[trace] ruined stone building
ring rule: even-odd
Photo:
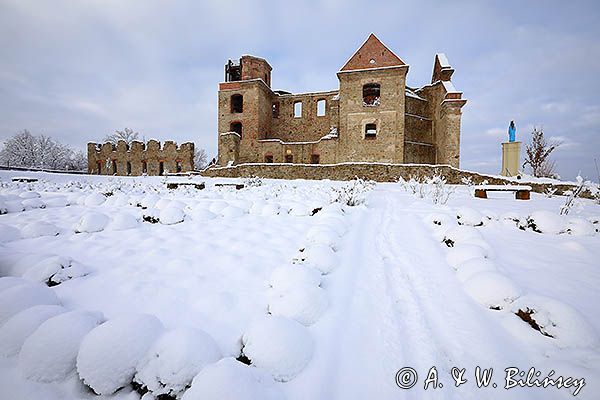
[[[242,163],[298,163],[329,164],[347,162],[373,162],[447,164],[458,167],[460,158],[460,134],[461,110],[466,101],[452,83],[451,78],[454,71],[444,54],[436,54],[431,83],[419,88],[412,88],[405,85],[409,66],[382,43],[375,35],[371,35],[337,73],[340,89],[321,92],[294,94],[271,88],[271,67],[265,59],[246,55],[235,61],[229,61],[225,67],[225,82],[219,84],[218,103],[218,161],[221,166]]]
[[[178,146],[174,141],[165,141],[163,145],[155,140],[149,140],[146,144],[134,140],[129,147],[125,141],[119,141],[117,145],[108,142],[103,144],[88,143],[88,173],[93,174],[126,176],[155,175],[161,175],[168,173],[188,172],[194,169],[194,143],[185,143]]]

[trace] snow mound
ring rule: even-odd
[[[45,199],[46,206],[49,207],[65,207],[70,205],[68,198],[65,196],[58,196],[54,197]]]
[[[36,221],[25,225],[22,229],[22,233],[23,237],[28,238],[34,238],[44,236],[55,236],[59,234],[59,229],[54,225],[46,222],[40,221]]]
[[[270,279],[270,284],[276,292],[284,292],[296,286],[303,285],[319,286],[321,282],[321,275],[320,271],[310,266],[301,264],[297,265],[292,265],[279,267],[273,270]]]
[[[456,226],[456,220],[446,214],[438,213],[433,213],[428,215],[423,219],[424,223],[428,225],[447,226]]]
[[[542,333],[555,339],[560,347],[597,347],[600,342],[597,332],[594,329],[579,312],[570,306],[555,299],[536,295],[526,295],[515,301],[511,306],[511,311],[518,314],[519,310],[531,312],[530,316],[535,322]]]
[[[159,200],[160,200],[160,197],[154,194],[146,194],[140,201],[139,199],[139,203],[142,207],[147,208],[154,208]],[[137,204],[132,204],[135,205]]]
[[[484,258],[474,258],[464,262],[457,266],[457,270],[456,273],[458,280],[464,283],[473,276],[478,273],[487,271],[492,272],[497,271],[494,263],[488,259]]]
[[[5,290],[0,293],[0,327],[10,318],[21,311],[36,305],[58,305],[60,303],[53,290],[44,285],[38,284],[25,284],[12,287]]]
[[[43,322],[33,334],[27,338],[23,344],[19,357],[18,365],[22,375],[28,379],[44,382],[51,382],[65,379],[75,368],[76,359],[81,342],[86,334],[104,321],[103,313],[86,311],[71,311],[55,316]]]
[[[261,216],[267,216],[276,215],[280,214],[281,210],[281,208],[279,204],[275,203],[269,203],[263,207],[260,213]]]
[[[573,218],[569,220],[567,228],[567,232],[573,235],[580,236],[592,236],[596,234],[596,230],[593,224],[587,220],[582,218]]]
[[[193,220],[203,222],[211,220],[216,218],[218,216],[204,207],[196,207],[192,209],[191,214]]]
[[[207,365],[217,362],[222,356],[218,347],[212,337],[203,331],[194,329],[176,329],[164,333],[150,348],[138,365],[134,381],[147,388],[155,396],[164,395],[179,397],[191,383],[194,377]]]
[[[19,277],[8,276],[6,277],[0,277],[0,292],[10,288],[28,283],[26,280]]]
[[[488,254],[486,250],[478,245],[459,243],[449,249],[446,259],[449,265],[455,269],[458,269],[461,264],[471,259],[478,258],[487,258]]]
[[[312,325],[318,320],[328,307],[328,299],[325,291],[317,286],[305,284],[296,286],[291,289],[286,293],[281,293],[274,296],[270,301],[269,306],[269,310],[272,315],[287,317],[292,319],[306,326]]]
[[[178,207],[172,207],[168,206],[170,207],[165,208],[160,211],[159,218],[161,224],[171,225],[183,222],[185,217],[184,211]]]
[[[451,228],[445,232],[443,241],[450,247],[458,243],[464,242],[472,240],[483,240],[481,233],[476,229],[470,226],[456,226]]]
[[[214,364],[205,367],[193,380],[191,387],[183,395],[182,400],[283,400],[285,397],[270,376],[259,368],[250,367],[232,358],[225,358]]]
[[[484,306],[489,308],[498,309],[503,309],[506,305],[511,303],[520,296],[520,290],[509,278],[497,272],[480,272],[475,274],[464,283],[464,289],[472,298]]]
[[[477,211],[473,209],[465,207],[462,207],[457,210],[457,220],[460,225],[475,226],[482,226],[484,219],[483,215]]]
[[[105,228],[109,221],[109,218],[105,215],[101,213],[95,212],[88,212],[83,215],[78,223],[74,228],[76,233],[88,232],[89,233],[102,231]]]
[[[256,367],[263,368],[271,373],[275,380],[284,382],[292,379],[301,372],[311,359],[314,349],[314,342],[306,327],[291,319],[273,316],[267,316],[253,322],[242,337],[243,353]]]
[[[77,370],[81,379],[98,394],[109,395],[132,381],[136,367],[154,341],[160,334],[163,329],[161,322],[155,317],[147,314],[140,314],[131,316],[116,318],[97,327],[88,333],[84,338],[77,357]]]
[[[222,210],[229,206],[229,204],[227,202],[223,201],[215,201],[211,203],[208,209],[212,212],[216,214],[220,214]]]
[[[69,258],[58,256],[51,256],[37,263],[23,274],[23,278],[28,280],[48,284],[46,285],[53,286],[59,284],[67,280],[87,275],[90,273],[89,269],[83,265]]]
[[[21,203],[25,210],[38,209],[38,208],[42,209],[47,207],[46,206],[45,202],[38,198],[34,198],[30,199],[27,199],[22,201]]]
[[[338,265],[338,261],[334,251],[329,246],[321,244],[312,244],[305,247],[304,251],[300,252],[297,257],[301,262],[306,263],[318,269],[323,274],[328,274]]]
[[[294,203],[293,205],[292,203],[290,210],[289,209],[289,214],[293,216],[307,216],[312,214],[313,208],[310,207],[302,203]]]
[[[339,241],[340,235],[334,230],[324,225],[317,225],[308,230],[306,237],[306,242],[310,244],[321,244],[329,246],[333,248],[336,246]]]
[[[100,193],[93,193],[87,196],[86,196],[84,201],[84,205],[88,207],[93,206],[99,206],[106,202],[106,196]]]
[[[40,193],[33,191],[26,191],[19,194],[19,198],[24,199],[32,199],[39,198],[41,197]]]
[[[3,224],[0,224],[0,242],[7,242],[17,240],[21,238],[21,232],[18,228],[11,226]]]
[[[28,337],[44,322],[50,318],[67,311],[62,306],[54,305],[39,305],[31,307],[16,314],[9,319],[0,329],[0,356],[6,357],[16,355],[20,351],[23,344]]]
[[[556,234],[561,233],[565,230],[566,226],[565,221],[562,216],[552,212],[541,210],[543,211],[537,211],[533,213],[528,217],[527,222],[528,227],[536,232],[541,233]]]
[[[119,213],[114,216],[112,220],[108,226],[109,229],[117,231],[132,229],[137,227],[139,223],[136,217],[131,214],[123,212],[125,213]]]
[[[223,217],[228,218],[240,217],[246,213],[244,209],[231,205],[229,205],[220,211],[220,213]]]

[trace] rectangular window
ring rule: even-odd
[[[117,162],[116,160],[112,160],[112,170],[113,174],[117,174]]]
[[[278,118],[279,116],[279,103],[277,102],[272,104],[272,114],[273,118]]]
[[[326,112],[326,101],[325,99],[321,99],[317,101],[317,116],[325,116]]]
[[[311,157],[311,164],[319,164],[320,162],[320,155],[318,154],[312,154]]]
[[[293,155],[285,155],[285,162],[288,163],[293,163]]]
[[[145,174],[147,173],[147,163],[146,161],[142,161],[142,173]]]
[[[366,124],[365,127],[365,139],[375,139],[377,134],[377,131],[376,124],[372,123],[370,124]]]
[[[182,172],[182,162],[178,160],[176,162],[176,172],[178,173]]]
[[[161,177],[164,173],[164,162],[162,161],[160,161],[159,166],[159,174]]]
[[[265,155],[264,160],[265,163],[273,163],[273,156],[271,155]]]
[[[300,101],[294,103],[294,118],[301,118],[302,116],[302,102]]]
[[[127,175],[131,175],[131,162],[128,161],[126,167],[127,165]]]

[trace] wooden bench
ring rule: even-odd
[[[21,182],[28,183],[37,182],[38,180],[37,178],[25,177],[13,177],[12,180],[14,182]]]
[[[515,192],[515,198],[518,200],[530,200],[530,193],[532,189],[531,186],[521,185],[482,185],[475,187],[475,197],[480,198],[487,198],[487,192],[493,191],[504,192]]]
[[[189,186],[193,187],[198,190],[202,190],[205,189],[205,183],[203,182],[198,183],[196,182],[168,182],[167,184],[167,188],[170,189],[176,189],[183,186]]]

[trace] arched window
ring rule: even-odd
[[[144,161],[142,161],[142,172],[143,174],[147,174],[147,163],[144,159]]]
[[[242,123],[238,121],[236,122],[232,122],[230,125],[230,132],[236,132],[240,137],[241,139],[243,130]]]
[[[302,102],[300,101],[298,101],[294,103],[294,118],[301,118],[302,116]]]
[[[97,174],[100,175],[102,171],[102,163],[101,161],[97,161]]]
[[[113,175],[116,175],[118,171],[117,170],[117,161],[113,159],[112,162],[112,171]]]
[[[378,106],[380,103],[380,85],[376,83],[370,83],[363,86],[363,105],[368,106]]]
[[[267,163],[273,163],[273,155],[271,154],[266,154],[264,157],[264,162]]]
[[[235,94],[231,96],[231,102],[230,100],[231,106],[231,113],[242,113],[243,111],[243,96],[239,94]]]
[[[131,162],[127,161],[126,167],[127,169],[127,175],[131,175]]]
[[[176,160],[176,172],[178,173],[182,172],[182,164],[181,160]]]
[[[325,116],[326,112],[326,101],[325,99],[321,99],[317,101],[317,116]]]
[[[161,177],[164,173],[164,163],[165,162],[161,161],[159,163],[159,174]]]

